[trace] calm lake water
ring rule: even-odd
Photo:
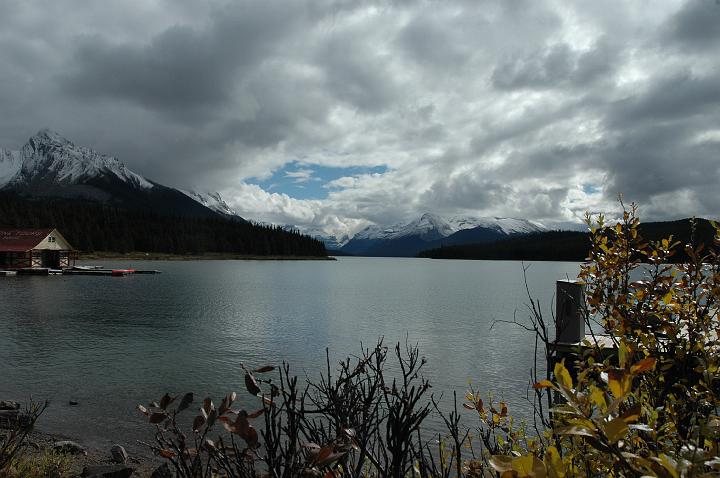
[[[0,278],[0,399],[49,399],[52,403],[41,422],[40,429],[79,438],[98,447],[115,442],[133,446],[135,440],[147,438],[150,429],[134,406],[161,397],[166,390],[173,395],[190,391],[219,398],[233,389],[239,393],[240,403],[252,407],[257,403],[245,393],[241,363],[252,367],[289,361],[297,375],[317,376],[324,363],[326,347],[336,360],[384,337],[387,346],[406,339],[419,345],[428,362],[426,372],[435,392],[457,390],[462,397],[469,380],[482,391],[492,391],[509,402],[511,411],[526,417],[530,409],[525,397],[533,355],[533,337],[521,329],[505,324],[492,325],[493,321],[528,317],[522,264],[518,262],[462,261],[380,258],[340,258],[336,261],[283,261],[99,262],[105,266],[161,269],[163,274],[116,277],[70,276]],[[556,279],[576,276],[580,266],[575,263],[537,262],[526,265],[529,288],[549,314]],[[78,400],[79,406],[68,406],[69,400]]]

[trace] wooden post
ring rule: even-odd
[[[584,295],[583,286],[578,281],[570,280],[557,280],[556,285],[556,343],[571,344],[576,344],[582,341],[585,335],[585,320],[582,312],[584,304]]]

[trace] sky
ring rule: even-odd
[[[340,235],[353,232],[370,223],[387,224],[411,220],[423,213],[528,218],[555,228],[580,223],[585,213],[617,211],[617,195],[638,203],[642,220],[720,216],[720,2],[713,0],[674,1],[456,0],[437,1],[291,0],[285,1],[147,0],[0,0],[0,146],[17,149],[40,128],[49,127],[76,143],[116,156],[133,170],[157,182],[179,188],[219,192],[244,218],[309,227]]]

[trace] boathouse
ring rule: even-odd
[[[0,229],[0,269],[49,268],[53,269],[68,268],[74,266],[78,254],[57,229]]]

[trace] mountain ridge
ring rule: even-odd
[[[589,233],[585,231],[546,231],[526,235],[511,237],[504,240],[487,243],[471,243],[445,246],[422,251],[418,256],[437,259],[488,260],[533,260],[582,262],[587,258],[591,246]],[[702,218],[646,222],[639,225],[639,233],[644,240],[657,241],[671,236],[683,245],[689,243],[704,244],[706,252],[713,247],[714,228],[709,220]],[[688,259],[686,251],[680,246],[671,260],[675,262],[682,262]]]
[[[18,158],[12,164],[0,169],[5,171],[5,183],[0,183],[0,188],[26,185],[35,181],[51,180],[64,184],[76,183],[89,178],[111,174],[121,181],[135,188],[152,189],[154,184],[142,176],[130,170],[115,157],[103,154],[86,147],[76,145],[56,132],[44,127],[29,139],[19,151],[12,151],[1,148],[3,152],[1,156]],[[17,168],[16,174],[11,174],[13,166]]]
[[[0,190],[15,192],[25,197],[43,198],[48,197],[89,200],[115,206],[147,210],[151,212],[179,216],[199,217],[232,216],[242,219],[217,193],[199,193],[192,191],[185,191],[157,183],[129,169],[116,157],[98,152],[90,148],[77,145],[53,130],[44,127],[35,134],[18,150],[0,149]]]
[[[542,224],[524,219],[493,217],[452,216],[446,219],[436,214],[426,213],[406,224],[380,225],[370,225],[358,232],[339,248],[342,252],[355,255],[384,256],[416,256],[420,251],[446,245],[473,242],[490,242],[518,235],[528,234],[547,230]]]

